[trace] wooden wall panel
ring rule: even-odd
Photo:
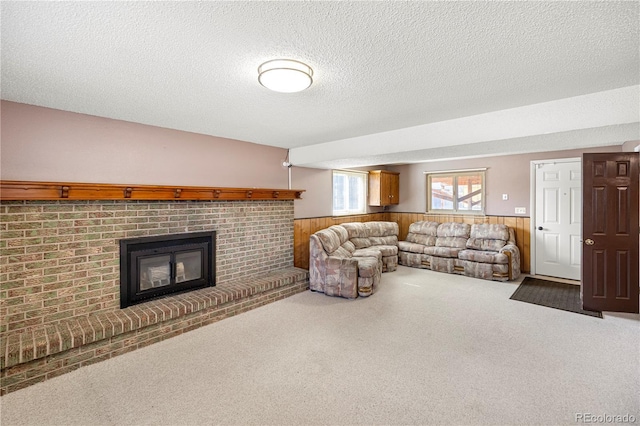
[[[309,269],[309,238],[311,234],[311,224],[309,220],[295,221],[294,219],[294,265],[304,269]]]
[[[531,272],[531,249],[530,240],[531,236],[530,227],[530,217],[525,217],[523,221],[522,232],[523,230],[523,238],[517,242],[519,249],[522,247],[521,254],[521,270],[527,272]]]
[[[434,214],[412,213],[382,212],[355,216],[327,217],[294,220],[294,265],[308,270],[309,264],[309,236],[319,230],[327,228],[332,225],[349,222],[390,221],[398,223],[399,227],[399,240],[404,240],[408,232],[409,224],[418,221],[454,222],[459,222],[471,224],[478,223],[504,224],[514,229],[516,237],[516,242],[521,254],[521,272],[530,272],[530,218],[524,217],[489,216],[467,215],[440,215]]]
[[[412,221],[411,214],[402,214],[399,218],[399,237],[398,235],[399,240],[404,240],[406,237],[408,233],[408,229],[411,223],[413,223]]]
[[[387,213],[387,220],[390,221],[398,223],[399,222],[399,218],[401,214],[402,213],[389,212],[391,213]]]

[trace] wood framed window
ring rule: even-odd
[[[434,213],[484,214],[485,210],[485,169],[477,169],[473,170],[440,172],[425,172],[427,181],[427,212]]]

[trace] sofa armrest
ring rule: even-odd
[[[331,296],[339,296],[349,298],[356,298],[358,295],[358,263],[357,259],[335,256],[328,256],[326,261],[324,293]]]
[[[517,279],[520,275],[520,254],[519,250],[517,246],[513,244],[506,244],[500,251],[500,253],[506,254],[509,259],[509,280]]]

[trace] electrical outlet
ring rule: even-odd
[[[504,193],[506,194],[502,194],[502,200],[508,200],[508,194]]]
[[[526,208],[524,207],[516,207],[515,210],[515,214],[526,214]]]

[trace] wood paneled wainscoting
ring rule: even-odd
[[[530,272],[530,217],[492,216],[466,215],[441,215],[437,214],[384,212],[352,216],[294,219],[294,266],[309,269],[309,236],[319,230],[327,228],[332,225],[348,222],[391,221],[398,223],[399,227],[399,240],[404,240],[408,232],[409,225],[415,221],[460,222],[472,224],[477,223],[504,224],[514,229],[516,236],[516,242],[521,254],[521,272]]]

